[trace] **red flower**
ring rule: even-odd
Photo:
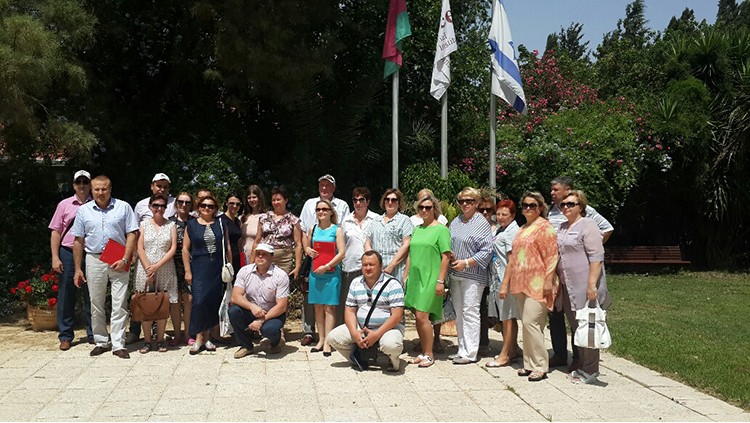
[[[55,298],[49,298],[47,302],[48,302],[48,304],[49,308],[53,308],[56,304],[57,303],[57,299]]]
[[[27,293],[31,293],[33,289],[32,288],[31,286],[25,286],[25,290]]]
[[[47,282],[49,282],[51,278],[52,277],[48,274],[44,274],[43,276],[42,274],[42,281]]]
[[[58,292],[59,288],[59,286],[57,285],[52,285],[52,291],[56,293]]]
[[[16,294],[17,289],[15,288],[11,288],[10,292],[12,293],[10,294]]]

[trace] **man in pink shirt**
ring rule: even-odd
[[[50,243],[53,271],[62,274],[58,286],[57,319],[60,344],[59,349],[65,351],[70,349],[74,336],[73,329],[78,288],[74,284],[73,278],[75,271],[72,248],[74,241],[74,237],[70,231],[73,225],[78,208],[83,204],[91,200],[91,178],[89,172],[80,169],[74,174],[73,183],[75,195],[60,201],[49,225],[51,232]],[[84,310],[86,317],[88,343],[93,344],[93,338],[88,289],[83,289],[84,301]]]

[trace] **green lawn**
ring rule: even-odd
[[[750,409],[750,274],[733,274],[713,272],[685,272],[677,274],[661,275],[608,274],[608,283],[613,302],[607,317],[613,340],[610,352],[655,370],[746,409]]]

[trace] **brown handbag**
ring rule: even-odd
[[[132,294],[130,303],[131,317],[132,321],[150,321],[167,319],[169,315],[169,297],[167,292],[163,291],[157,291],[153,292],[137,292]]]

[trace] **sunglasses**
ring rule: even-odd
[[[216,205],[212,204],[205,203],[201,203],[199,206],[199,208],[216,209]]]
[[[179,205],[188,205],[192,202],[189,200],[176,200],[176,203]]]
[[[318,212],[322,212],[329,211],[332,209],[328,208],[316,208],[315,211]]]
[[[80,178],[76,180],[75,179],[74,183],[80,185],[88,185],[90,184],[90,180],[82,178]]]
[[[156,210],[162,209],[166,209],[166,204],[157,203],[153,203],[149,206],[152,208]]]
[[[472,199],[459,199],[458,202],[461,205],[471,204],[475,203],[476,200]]]
[[[388,197],[384,199],[385,203],[395,203],[399,201],[399,199],[398,198]]]
[[[363,198],[353,198],[353,203],[363,203],[367,201],[367,199],[362,197]]]
[[[538,205],[537,203],[522,203],[522,209],[535,209],[539,206]]]
[[[494,211],[493,208],[478,208],[477,210],[481,213],[492,213]]]
[[[575,202],[564,202],[560,203],[560,205],[561,208],[572,208],[579,205],[579,203]]]
[[[228,202],[226,203],[230,206],[234,206],[238,207],[241,206],[241,202]]]
[[[429,211],[433,210],[433,206],[427,206],[421,205],[417,208],[421,211]]]
[[[367,304],[368,306],[372,306],[372,294],[371,292],[367,292],[368,299],[367,300]]]

